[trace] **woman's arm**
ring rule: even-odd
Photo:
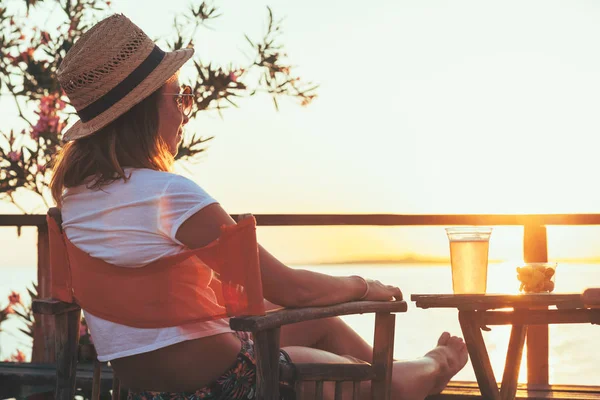
[[[264,297],[271,302],[286,307],[317,306],[331,305],[359,299],[366,291],[365,282],[357,277],[335,277],[305,270],[289,268],[278,260],[259,244],[259,257]],[[176,238],[189,248],[197,248],[205,246],[220,236],[220,226],[236,224],[219,204],[211,204],[194,214],[181,225],[177,231]],[[401,299],[402,295],[400,289],[390,286],[384,285],[377,281],[367,281],[369,292],[365,300],[383,300]]]

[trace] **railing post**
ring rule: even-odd
[[[527,334],[527,384],[549,384],[549,344],[548,325],[533,325],[528,327]],[[524,225],[524,258],[525,262],[547,262],[548,258],[547,245],[547,234],[545,226],[533,225]]]
[[[36,323],[34,329],[33,347],[32,354],[32,362],[49,363],[55,362],[55,332],[54,319],[52,316],[35,314]],[[50,271],[49,240],[48,229],[47,225],[38,225],[38,234],[37,253],[38,259],[37,271],[38,283],[38,297],[45,298],[50,297]]]

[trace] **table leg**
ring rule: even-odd
[[[527,325],[513,325],[511,332],[506,360],[501,387],[500,392],[500,399],[505,400],[514,399],[516,394],[520,367],[522,359],[522,355],[527,331]]]
[[[500,398],[498,387],[491,365],[480,328],[480,322],[476,311],[459,311],[459,320],[465,341],[483,399],[490,400],[499,400]]]

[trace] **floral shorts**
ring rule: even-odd
[[[254,343],[249,333],[243,332],[236,332],[242,343],[242,347],[233,366],[213,382],[208,385],[193,392],[156,392],[152,391],[136,392],[129,392],[128,400],[197,400],[201,399],[210,400],[230,400],[243,399],[248,400],[256,398],[256,362],[254,348]],[[295,398],[292,382],[280,382],[280,396],[281,400],[294,400]],[[280,350],[279,364],[288,364],[292,361],[289,356],[284,350]]]

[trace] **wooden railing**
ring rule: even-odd
[[[410,215],[388,214],[263,214],[255,215],[258,226],[431,226],[475,225],[496,226],[524,226],[523,252],[525,262],[547,262],[547,243],[546,226],[557,225],[567,226],[590,225],[600,225],[600,214],[580,214],[488,215]],[[0,215],[0,226],[36,226],[38,230],[38,277],[39,293],[41,297],[49,296],[49,281],[48,232],[44,215]],[[549,379],[548,360],[548,326],[533,326],[528,329],[527,340],[527,358],[528,384],[548,384]],[[33,362],[54,362],[53,346],[54,340],[53,328],[50,321],[42,318],[35,335]],[[238,215],[232,215],[235,219]]]

